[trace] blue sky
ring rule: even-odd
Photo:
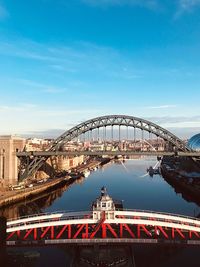
[[[200,35],[200,0],[73,0],[0,0],[0,134],[40,132],[56,129],[66,129],[89,118],[107,114],[126,114],[149,119],[170,129],[187,129],[188,136],[200,128]]]

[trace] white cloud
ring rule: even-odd
[[[8,12],[0,3],[0,19],[3,19],[8,16]]]
[[[148,8],[153,9],[157,7],[158,5],[158,1],[156,0],[82,0],[82,2],[93,6],[109,7],[110,6],[123,6],[127,5],[132,6],[139,6]]]
[[[22,39],[20,40],[4,41],[0,41],[0,54],[8,56],[23,58],[32,60],[43,61],[48,61],[52,62],[57,61],[57,58],[49,53],[47,52],[48,47],[39,43],[33,42],[29,40],[26,40]]]
[[[97,79],[106,80],[117,79],[121,81],[125,81],[138,80],[149,75],[149,69],[146,69],[146,61],[144,61],[143,57],[133,56],[129,56],[121,51],[111,47],[98,45],[93,43],[81,41],[73,42],[67,45],[56,44],[43,44],[24,39],[16,39],[18,40],[0,41],[0,54],[1,54],[7,57],[16,57],[21,60],[26,59],[25,63],[28,67],[27,72],[38,75],[38,70],[45,75],[51,75],[59,80],[63,80],[63,77],[70,77],[76,80],[80,79],[80,75],[94,77]],[[175,67],[171,69],[157,70],[151,69],[152,74],[160,72],[161,75],[169,76],[186,75],[183,70]],[[57,86],[49,86],[50,89],[46,88],[48,92],[56,91]],[[58,91],[63,91],[63,88],[58,88]],[[30,69],[30,62],[32,66]],[[157,52],[153,51],[151,52],[155,53]]]
[[[160,105],[156,106],[149,106],[144,108],[151,109],[164,109],[175,108],[178,106],[176,105]]]
[[[53,64],[48,66],[57,71],[58,71],[70,73],[75,73],[78,71],[74,68],[68,68],[58,64]]]
[[[0,54],[1,54],[7,57],[16,57],[20,59],[25,59],[28,61],[34,61],[34,68],[31,69],[31,73],[35,69],[41,69],[48,74],[50,73],[55,76],[63,76],[64,74],[78,77],[79,74],[93,76],[98,78],[100,77],[111,79],[115,78],[129,80],[137,78],[141,78],[141,71],[136,68],[131,60],[116,49],[105,46],[100,46],[96,44],[82,41],[75,42],[67,46],[59,45],[48,45],[30,41],[31,40],[18,39],[20,40],[6,41],[0,41]],[[46,86],[40,85],[27,80],[25,85],[44,88],[48,92],[52,92],[57,90],[57,86],[47,86],[51,88],[46,88]],[[58,91],[62,91],[64,88],[58,88]]]
[[[190,116],[186,117],[176,116],[165,116],[163,117],[146,117],[146,119],[153,122],[170,131],[181,138],[189,138],[195,134],[200,132],[200,116]]]
[[[64,89],[60,88],[51,87],[44,89],[43,92],[50,93],[54,94],[55,92],[55,94],[65,92],[65,89],[63,88]]]
[[[179,0],[179,5],[181,9],[185,11],[189,11],[198,6],[200,6],[200,0]]]
[[[170,6],[168,1],[150,0],[81,0],[82,2],[91,6],[101,7],[103,8],[108,7],[119,6],[135,6],[142,7],[158,11],[165,11],[170,8],[168,7],[174,6],[175,10],[174,19],[175,17],[175,19],[179,17],[184,13],[193,11],[195,7],[196,8],[200,6],[200,0],[174,0]]]
[[[50,129],[67,129],[69,125],[75,125],[79,123],[80,117],[84,116],[90,118],[91,116],[95,117],[103,112],[97,109],[88,109],[76,108],[72,109],[64,106],[40,106],[33,103],[22,103],[22,104],[6,106],[4,105],[0,106],[0,125],[3,125],[0,130],[0,134],[24,134],[28,132],[37,131],[44,131]]]
[[[178,5],[177,10],[174,16],[175,19],[179,18],[181,16],[185,13],[186,13],[194,11],[195,8],[199,8],[200,6],[200,0],[176,0],[178,1]]]
[[[81,121],[82,122],[90,118],[99,116],[105,113],[105,109],[94,109],[96,108],[83,109],[78,107],[73,109],[63,106],[43,106],[37,105],[33,103],[23,103],[16,105],[0,105],[0,124],[4,126],[0,130],[0,134],[24,134],[30,132],[36,131],[41,132],[51,129],[62,129],[66,130],[80,123],[80,119],[84,117]],[[158,117],[146,117],[147,120],[154,122],[162,127],[167,128],[179,129],[180,132],[182,128],[189,129],[196,129],[200,128],[200,116],[181,117],[179,116],[168,116],[162,117],[156,116]],[[192,135],[192,131],[190,131],[190,135]]]
[[[34,104],[28,103],[23,103],[15,106],[1,105],[0,108],[0,114],[4,114],[12,112],[22,112],[38,107]]]
[[[66,92],[67,90],[66,88],[56,87],[58,86],[51,85],[40,83],[30,80],[22,79],[18,79],[19,82],[30,87],[34,88],[38,88],[42,91],[40,92],[53,93],[59,93]]]
[[[193,128],[200,127],[200,116],[190,116],[186,117],[176,116],[165,116],[163,117],[152,117],[146,118],[150,121],[157,123],[158,125],[162,125],[164,127],[184,128],[188,128],[193,127]]]

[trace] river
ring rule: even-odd
[[[166,182],[161,175],[155,175],[152,177],[146,174],[146,169],[150,166],[156,165],[156,159],[152,158],[144,158],[142,159],[128,160],[123,162],[121,161],[106,165],[91,173],[88,178],[82,179],[66,187],[58,189],[51,193],[45,195],[41,198],[31,202],[26,202],[11,206],[1,212],[8,217],[15,217],[40,212],[67,211],[75,210],[77,211],[90,209],[92,201],[100,194],[100,190],[102,186],[106,186],[109,195],[116,199],[123,200],[123,207],[129,209],[139,209],[169,212],[193,216],[200,211],[199,206],[193,202],[189,202],[184,199],[181,193],[176,193],[173,187]],[[192,254],[193,259],[198,258],[197,248],[187,248],[181,251],[177,248],[178,252],[163,258],[157,263],[149,256],[149,261],[148,266],[185,266],[186,258],[187,253]],[[49,249],[51,256],[55,254],[54,259],[59,255],[59,259],[63,259],[59,266],[80,266],[71,263],[70,257],[73,258],[75,253],[70,250],[69,254],[64,253],[56,250]],[[157,248],[148,248],[135,247],[134,252],[136,261],[136,266],[146,266],[143,259],[139,256],[144,250],[151,255],[156,255]],[[49,263],[48,267],[52,266],[53,258],[51,262],[46,254],[48,249],[39,249],[40,257],[35,261],[33,266],[43,266],[46,255],[46,259]],[[165,265],[170,259],[172,265]],[[106,251],[106,255],[110,257],[110,252]],[[189,266],[197,266],[194,259],[194,264]],[[133,266],[128,264],[120,266]],[[165,255],[163,249],[161,254]],[[148,251],[152,249],[152,254]],[[108,251],[114,251],[113,248]],[[89,253],[88,249],[85,253]],[[121,253],[119,251],[115,253]]]

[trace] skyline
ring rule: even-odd
[[[188,137],[200,130],[200,109],[199,105],[200,93],[199,87],[200,81],[199,68],[200,22],[200,0],[194,0],[161,1],[155,0],[144,1],[130,0],[82,0],[68,1],[38,0],[14,2],[10,0],[4,1],[0,0],[0,125],[0,134],[24,134],[41,133],[67,129],[85,120],[95,117],[108,114],[125,114],[148,119],[162,126],[184,135],[183,130]]]

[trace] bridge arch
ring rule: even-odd
[[[108,115],[94,118],[81,123],[76,126],[65,132],[60,136],[56,139],[54,141],[48,151],[56,151],[60,149],[64,143],[68,142],[81,135],[89,131],[103,127],[112,126],[126,126],[135,128],[140,129],[153,134],[167,141],[171,144],[178,150],[184,151],[189,150],[184,142],[172,133],[156,124],[147,120],[140,118],[132,116],[122,115]]]
[[[123,115],[108,115],[94,118],[81,123],[65,132],[60,136],[52,142],[46,151],[52,152],[56,152],[61,149],[63,144],[70,141],[79,136],[89,131],[103,127],[119,125],[117,126],[125,126],[132,127],[146,131],[155,135],[169,142],[178,151],[190,151],[190,150],[183,141],[169,131],[165,129],[154,123],[147,120],[131,116]],[[21,180],[25,179],[37,171],[45,162],[49,156],[41,156],[43,155],[25,159],[22,158],[22,162],[21,166],[24,171],[20,173],[19,178]]]

